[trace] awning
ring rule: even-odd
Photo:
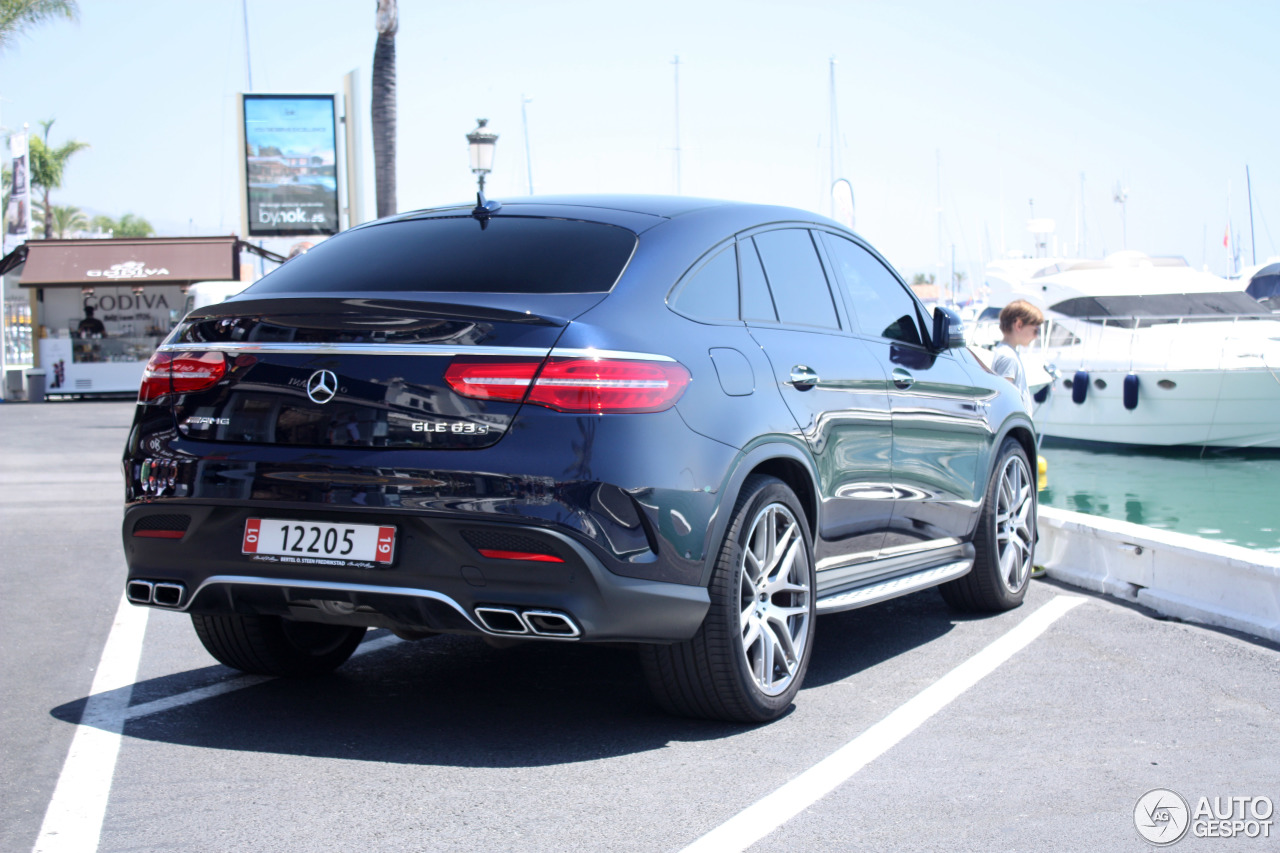
[[[1085,319],[1124,318],[1228,317],[1243,316],[1271,316],[1264,308],[1242,291],[1224,291],[1204,293],[1168,293],[1133,295],[1081,296],[1069,299],[1053,305],[1050,310],[1063,315]]]
[[[201,281],[234,281],[240,279],[240,251],[246,250],[281,263],[285,258],[230,236],[167,238],[42,240],[29,241],[17,251],[25,251],[25,262],[19,283],[23,287],[80,287],[98,285],[174,284]]]
[[[1251,279],[1246,291],[1251,296],[1260,301],[1280,297],[1280,264],[1271,264],[1259,270]]]

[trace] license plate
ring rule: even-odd
[[[328,563],[338,564],[355,563],[373,563],[390,564],[393,560],[396,529],[386,526],[250,518],[246,521],[242,549],[244,554],[262,557],[277,557],[283,562]]]

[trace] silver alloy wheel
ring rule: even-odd
[[[799,523],[788,507],[780,503],[771,503],[761,509],[752,521],[742,554],[740,577],[740,619],[742,651],[755,685],[767,695],[775,696],[785,692],[794,679],[807,652],[811,606],[809,559]]]
[[[1034,538],[1034,489],[1026,463],[1020,455],[1010,455],[1002,469],[996,495],[996,548],[999,564],[999,576],[1002,584],[1011,593],[1018,593],[1027,582],[1032,566]]]

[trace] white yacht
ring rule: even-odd
[[[1041,259],[994,262],[986,271],[992,306],[1023,298],[1039,306],[1047,317],[1038,342],[1023,359],[1031,363],[1039,358],[1054,377],[1046,391],[1040,391],[1033,417],[1044,436],[1086,441],[1142,445],[1182,445],[1280,448],[1280,315],[1274,314],[1230,281],[1191,268],[1181,258],[1153,258],[1137,252],[1121,252],[1102,260]]]

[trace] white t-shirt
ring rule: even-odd
[[[1022,363],[1016,348],[1002,341],[995,347],[992,362],[992,369],[994,373],[1012,381],[1017,388],[1027,411],[1032,412],[1033,402]]]

